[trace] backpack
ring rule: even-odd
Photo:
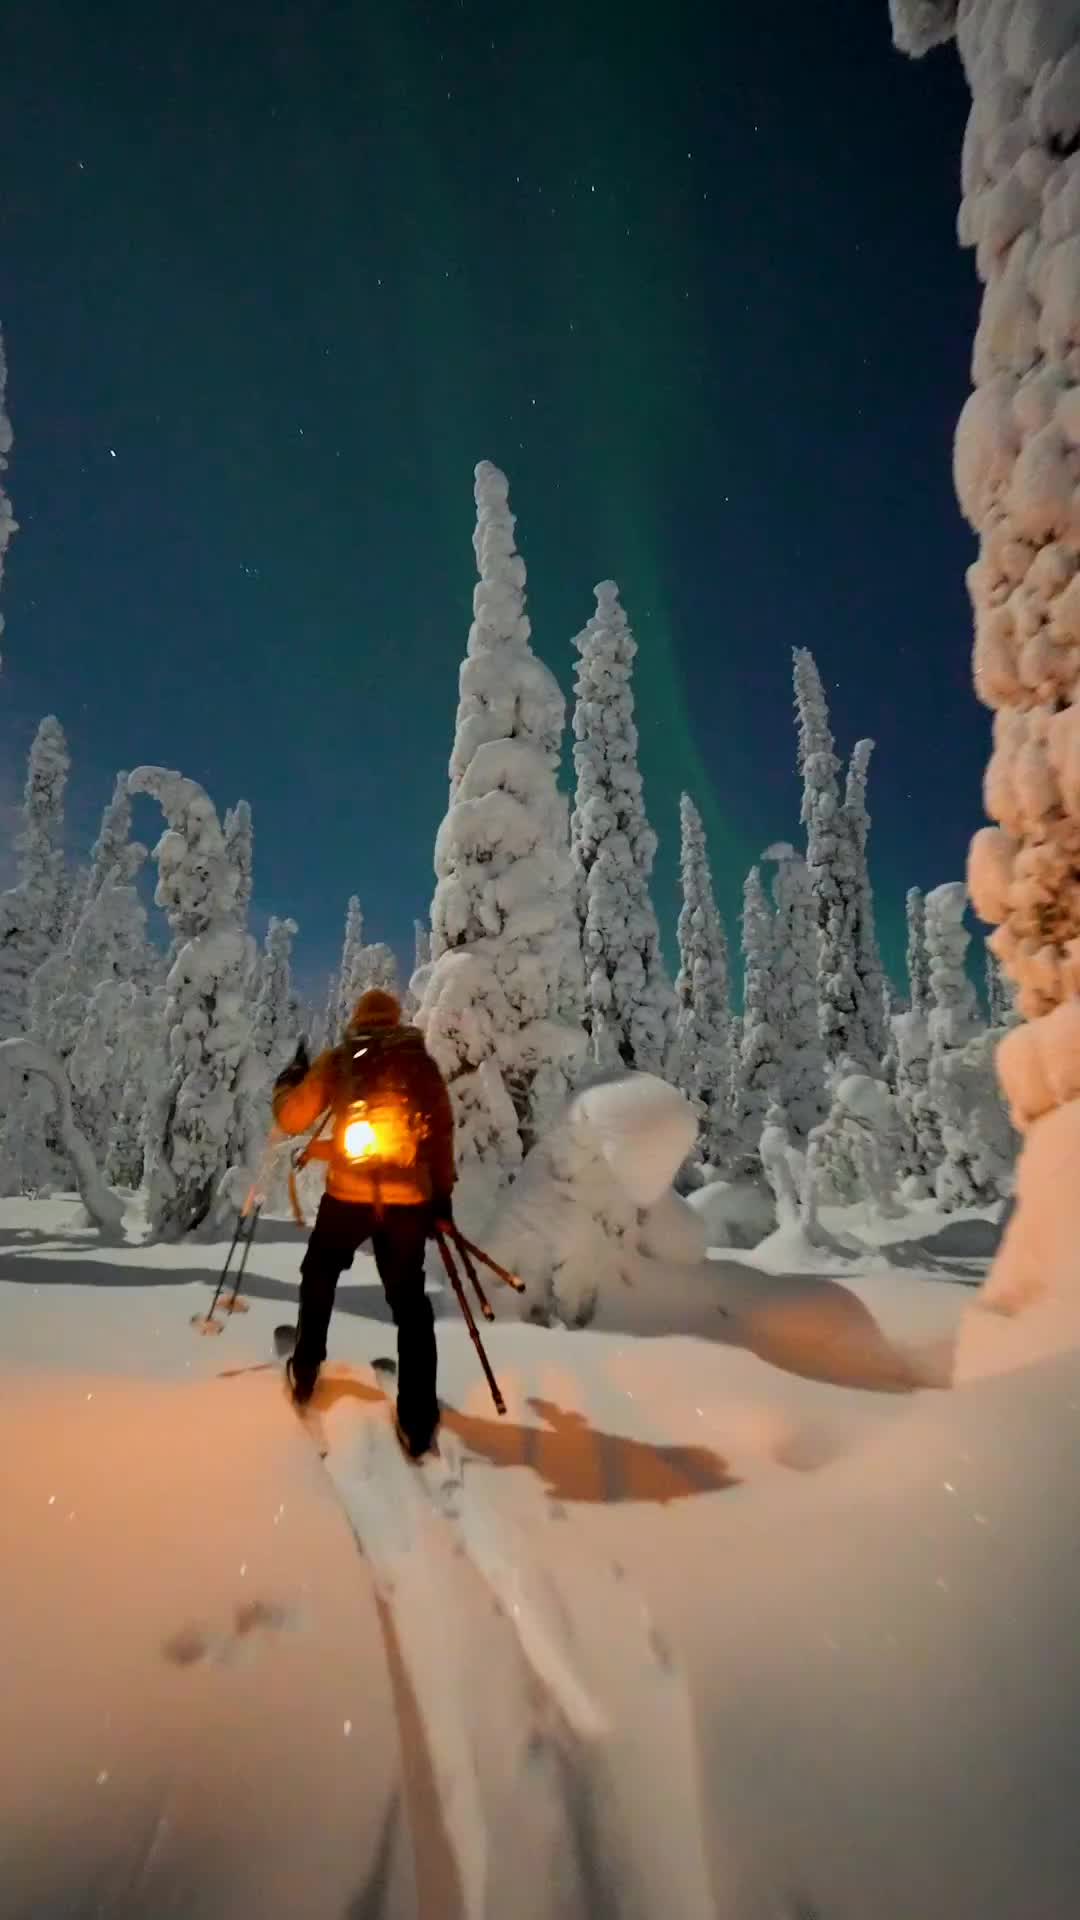
[[[415,1063],[410,1071],[409,1053],[415,1055],[417,1039],[410,1029],[351,1034],[337,1052],[335,1093],[330,1124],[329,1176],[334,1185],[352,1190],[356,1198],[402,1205],[430,1198],[430,1180],[423,1149],[429,1130],[428,1116],[417,1109]]]

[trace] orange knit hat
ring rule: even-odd
[[[353,1031],[381,1027],[393,1027],[401,1022],[401,1006],[397,998],[390,992],[377,988],[371,988],[364,992],[357,1001],[349,1022],[349,1029]]]

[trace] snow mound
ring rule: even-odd
[[[747,1249],[754,1247],[774,1230],[776,1223],[775,1204],[771,1195],[754,1182],[720,1180],[709,1183],[689,1195],[686,1203],[702,1217],[708,1247]]]
[[[652,1075],[637,1074],[625,1079],[589,1088],[576,1099],[571,1110],[589,1126],[618,1184],[637,1207],[652,1207],[671,1184],[679,1167],[693,1148],[698,1126],[692,1106],[683,1094]]]

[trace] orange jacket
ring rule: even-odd
[[[417,1204],[433,1197],[449,1196],[456,1181],[451,1101],[445,1082],[418,1029],[410,1026],[389,1029],[382,1043],[392,1046],[411,1108],[426,1124],[418,1169],[422,1191],[413,1172],[397,1183],[391,1172],[376,1176],[362,1163],[348,1163],[333,1154],[330,1139],[317,1138],[310,1156],[328,1160],[327,1191],[334,1198],[359,1204]],[[275,1089],[273,1103],[274,1119],[283,1132],[295,1136],[312,1130],[321,1116],[334,1109],[348,1051],[345,1045],[321,1053],[300,1083]],[[381,1035],[367,1035],[368,1045],[379,1046]]]

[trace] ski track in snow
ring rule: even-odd
[[[480,1920],[497,1909],[500,1882],[512,1890],[515,1914],[558,1920],[572,1912],[609,1914],[613,1920],[714,1920],[706,1859],[697,1745],[689,1693],[681,1669],[622,1570],[574,1551],[545,1555],[537,1536],[476,1488],[477,1474],[456,1439],[443,1432],[440,1458],[415,1467],[405,1460],[384,1416],[338,1406],[332,1416],[332,1445],[324,1464],[392,1621],[426,1736],[445,1832],[458,1873],[464,1920]],[[514,1733],[509,1769],[492,1761],[505,1750],[505,1725],[492,1742],[491,1699],[500,1699]],[[414,1830],[414,1846],[422,1853],[426,1838]],[[573,1892],[565,1883],[569,1868],[578,1876]],[[552,1524],[544,1512],[540,1542]]]

